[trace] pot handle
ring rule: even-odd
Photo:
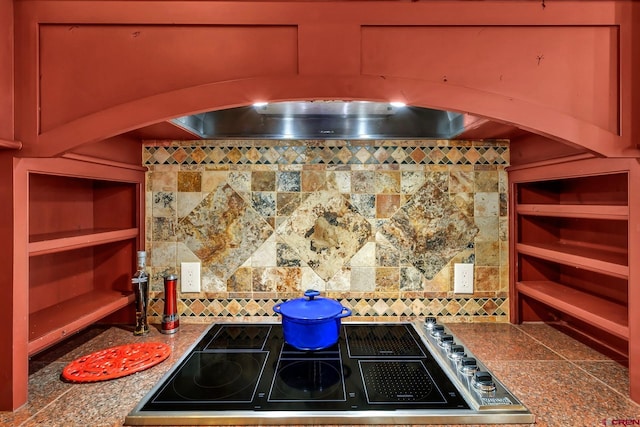
[[[348,308],[343,306],[342,308],[342,312],[335,317],[337,318],[341,318],[350,316],[352,313],[351,309]]]
[[[315,297],[320,295],[320,293],[318,290],[312,289],[308,289],[310,290],[306,290],[304,294],[309,300],[313,300],[314,298]]]
[[[273,308],[272,308],[275,313],[280,314],[281,314],[281,304],[276,304],[278,305],[273,306]]]

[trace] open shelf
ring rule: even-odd
[[[517,243],[516,248],[519,253],[557,262],[591,271],[607,274],[616,277],[627,278],[629,274],[629,268],[626,264],[628,258],[627,254],[604,249],[584,246],[568,243],[563,244],[559,243],[548,244],[538,243],[533,244]]]
[[[29,336],[28,349],[29,355],[36,353],[57,342],[75,332],[134,302],[135,298],[133,293],[125,293],[113,290],[95,290],[74,297],[30,314],[29,319]]]
[[[122,230],[128,233],[138,228],[137,198],[140,192],[136,183],[64,176],[41,173],[29,173],[29,244],[38,243],[35,247],[45,245],[48,240],[52,248],[57,247],[63,250],[67,244],[65,239],[78,238],[73,245],[86,235],[88,241],[104,238],[98,234]]]
[[[598,326],[599,328],[625,340],[629,340],[628,312],[627,306],[616,302],[551,281],[525,281],[516,283],[516,288],[518,292],[578,319]]]
[[[628,219],[628,206],[624,205],[590,205],[568,204],[519,204],[517,207],[517,214],[523,215],[574,218],[609,219],[616,220],[624,220]]]
[[[533,204],[547,204],[555,206],[562,205],[572,205],[591,206],[595,205],[616,206],[628,206],[628,192],[629,180],[627,172],[595,173],[591,175],[585,175],[585,171],[591,168],[586,168],[579,171],[577,176],[565,176],[560,178],[550,177],[542,180],[538,173],[535,179],[519,184],[516,200],[518,205]],[[562,173],[566,175],[572,174],[568,166]],[[526,171],[521,175],[527,175]],[[557,169],[554,173],[558,173]]]
[[[98,245],[108,243],[121,241],[137,237],[138,233],[138,228],[131,228],[120,230],[80,230],[76,232],[61,232],[44,234],[33,236],[29,245],[29,252],[30,256],[41,255],[70,250]]]

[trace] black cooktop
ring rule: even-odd
[[[468,405],[431,355],[411,324],[347,324],[342,325],[340,339],[336,345],[321,351],[307,352],[298,350],[285,343],[280,324],[214,324],[155,390],[139,411],[222,411],[226,410],[279,411],[311,410],[318,411],[350,411],[416,409],[469,409]]]

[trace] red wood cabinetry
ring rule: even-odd
[[[634,360],[640,363],[640,353],[633,350],[639,335],[634,332],[636,305],[640,305],[638,298],[638,267],[630,261],[638,256],[639,231],[637,189],[638,166],[636,160],[608,159],[593,159],[567,163],[550,164],[531,168],[522,167],[509,170],[511,221],[511,320],[515,323],[526,321],[543,321],[552,322],[566,331],[629,359],[632,397],[637,400],[640,393],[640,382],[635,379]]]
[[[134,268],[136,250],[141,246],[144,224],[142,204],[143,197],[144,169],[133,166],[125,168],[102,164],[58,158],[54,159],[20,159],[15,174],[18,193],[26,195],[25,203],[16,203],[17,214],[25,218],[26,249],[23,260],[16,256],[16,265],[25,268],[26,283],[21,283],[28,295],[28,334],[26,345],[28,354],[33,354],[57,342],[72,333],[134,302],[130,281]]]

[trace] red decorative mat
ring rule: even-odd
[[[146,342],[144,343],[128,344],[101,350],[79,358],[71,362],[63,369],[62,376],[66,381],[81,383],[103,381],[123,377],[152,367],[167,359],[171,352],[170,347],[166,344],[155,342]]]

